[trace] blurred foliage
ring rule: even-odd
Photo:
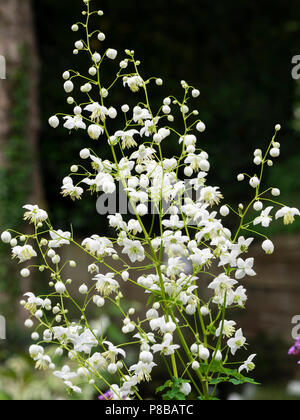
[[[263,0],[259,2],[229,0],[225,2],[170,0],[139,3],[122,1],[94,0],[92,4],[106,12],[103,18],[94,17],[95,26],[106,33],[108,39],[101,45],[96,40],[92,46],[102,53],[111,46],[122,52],[125,48],[133,48],[142,62],[143,74],[163,77],[165,84],[162,88],[153,87],[152,103],[157,106],[162,98],[170,94],[181,95],[180,80],[185,79],[201,89],[202,94],[199,102],[200,116],[207,124],[207,132],[200,137],[203,147],[212,156],[212,177],[214,183],[221,186],[227,199],[243,201],[249,198],[250,189],[236,182],[236,174],[252,168],[252,153],[255,148],[266,146],[273,133],[274,125],[280,121],[285,129],[279,134],[282,142],[282,156],[279,164],[269,171],[271,184],[280,185],[288,202],[294,204],[300,187],[297,172],[300,155],[299,144],[299,134],[294,128],[294,111],[297,101],[297,84],[291,77],[291,58],[299,52],[300,38],[300,8],[297,0],[283,1]],[[54,131],[46,125],[48,117],[57,112],[68,112],[70,108],[64,104],[65,96],[62,87],[61,73],[70,67],[87,71],[86,54],[72,55],[73,44],[81,36],[68,30],[72,24],[81,19],[82,1],[67,0],[63,2],[41,1],[34,2],[41,61],[42,80],[40,93],[43,122],[41,136],[41,142],[45,185],[51,210],[57,224],[67,227],[71,220],[76,228],[84,232],[92,225],[95,230],[102,231],[107,227],[95,211],[95,198],[88,198],[78,205],[59,198],[59,187],[71,164],[79,161],[78,152],[90,142],[86,133],[73,133],[69,136],[62,127]],[[128,101],[129,91],[120,90],[113,99],[118,106]],[[106,68],[105,78],[111,79],[114,66],[110,62]],[[106,141],[98,144],[98,150],[105,157],[107,152]],[[169,152],[173,154],[176,147],[170,140]]]
[[[28,52],[25,47],[20,46],[21,64],[8,77],[8,81],[11,86],[11,96],[10,131],[9,136],[4,153],[7,164],[0,168],[0,200],[1,206],[0,227],[0,231],[9,228],[17,229],[20,224],[20,208],[24,205],[31,190],[31,186],[28,181],[31,169],[31,158],[28,145],[27,130],[26,122],[29,110],[28,105],[29,86],[28,79],[28,73],[29,57]],[[0,265],[0,292],[4,291],[12,296],[17,296],[19,292],[18,287],[18,282],[6,280],[15,270],[10,262]],[[0,259],[6,262],[8,249],[6,245],[1,242],[0,247]],[[11,305],[6,312],[7,315],[10,310],[15,311]]]
[[[86,400],[90,400],[95,398],[92,387],[83,387],[83,394],[74,394],[70,395],[66,394],[66,388],[62,380],[55,377],[52,371],[38,371],[34,370],[34,363],[29,356],[17,354],[7,359],[5,363],[0,366],[0,400],[67,400],[69,399],[74,400],[79,399]],[[59,366],[56,367],[58,371],[64,364],[64,360],[60,360]]]

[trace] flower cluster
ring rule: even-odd
[[[10,230],[3,233],[0,238],[11,245],[13,258],[26,265],[20,275],[27,278],[35,267],[49,275],[50,292],[42,298],[28,292],[21,304],[31,313],[25,325],[36,330],[31,334],[35,343],[28,350],[38,369],[53,369],[55,376],[63,380],[67,388],[75,392],[81,392],[80,384],[85,382],[96,389],[102,399],[140,399],[139,386],[144,381],[150,381],[152,370],[164,362],[170,375],[178,381],[182,379],[181,393],[185,398],[193,393],[204,399],[212,399],[219,383],[233,378],[240,383],[252,381],[240,372],[254,370],[253,355],[240,363],[235,358],[239,350],[246,347],[246,338],[236,322],[227,318],[228,309],[244,308],[247,300],[246,278],[255,276],[254,261],[247,253],[256,236],[261,240],[263,250],[268,254],[274,253],[274,245],[267,235],[255,231],[257,224],[267,228],[273,220],[283,218],[284,224],[291,224],[299,213],[298,209],[288,207],[276,200],[280,193],[278,188],[263,188],[263,172],[280,154],[280,143],[275,140],[281,126],[275,126],[275,133],[265,153],[258,149],[253,153],[257,174],[238,174],[238,182],[248,180],[253,196],[247,206],[222,204],[224,197],[219,187],[207,184],[210,166],[208,153],[198,145],[206,128],[192,104],[200,95],[200,91],[182,80],[183,97],[178,99],[171,95],[163,99],[155,112],[150,103],[149,88],[150,84],[163,85],[162,79],[154,77],[145,79],[139,71],[140,61],[136,60],[134,51],[127,50],[120,60],[116,79],[110,80],[104,69],[106,60],[117,60],[119,52],[109,47],[102,55],[92,49],[91,39],[94,35],[102,43],[106,38],[102,31],[89,32],[89,22],[95,16],[103,16],[103,11],[91,10],[90,0],[84,0],[86,21],[72,25],[73,32],[83,29],[84,36],[75,42],[74,55],[87,53],[88,67],[86,76],[70,69],[63,73],[64,87],[72,111],[67,114],[57,114],[49,119],[49,124],[56,129],[62,122],[67,131],[80,130],[94,145],[79,152],[82,163],[73,165],[69,174],[63,179],[62,194],[74,200],[82,198],[85,193],[114,194],[119,183],[123,186],[133,211],[133,217],[128,220],[120,214],[108,214],[107,221],[116,234],[111,239],[93,234],[78,244],[72,234],[53,227],[46,212],[37,206],[26,205],[24,219],[33,224],[35,233],[24,234]],[[89,305],[104,313],[107,304],[114,304],[120,312],[122,333],[128,336],[128,344],[137,346],[138,358],[133,365],[128,364],[126,344],[115,344],[107,340],[101,327],[93,329],[86,315]],[[77,261],[62,261],[60,249],[66,246],[75,246],[90,258],[90,262],[86,269],[89,279],[78,288],[83,300],[79,303],[71,294],[71,279],[65,279],[65,266],[76,268]],[[123,309],[123,282],[142,290],[149,298],[145,314],[137,316],[135,308]],[[112,89],[119,85],[131,95],[142,94],[144,99],[131,109],[128,104],[114,105],[110,99]],[[57,372],[52,357],[66,353],[78,367],[74,371],[67,365]],[[178,145],[180,156],[164,157],[163,145]],[[239,219],[236,231],[229,230],[223,222],[230,213]],[[110,151],[110,159],[103,160],[96,152],[98,141]],[[76,82],[85,99],[79,104],[72,95]],[[68,305],[72,305],[79,315],[75,320],[69,319]],[[119,116],[120,130],[111,131],[111,123]],[[180,132],[174,128],[175,115],[179,115],[182,128]],[[56,344],[55,355],[47,352],[47,343]],[[200,293],[206,285],[210,298],[205,301]],[[145,217],[153,211],[152,224],[149,229]],[[116,383],[109,383],[107,374],[112,375]],[[115,268],[111,261],[117,261],[122,268]],[[39,252],[42,263],[34,262]],[[141,273],[135,281],[134,272]],[[167,203],[166,211],[161,203]]]

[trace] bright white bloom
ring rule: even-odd
[[[112,293],[117,291],[119,288],[119,284],[114,278],[114,274],[112,273],[107,273],[106,275],[102,274],[98,274],[92,279],[97,282],[96,283],[96,288],[98,292],[104,296],[108,296]]]
[[[134,76],[130,77],[125,77],[123,80],[123,82],[124,86],[128,85],[128,86],[132,92],[138,92],[140,88],[144,86],[144,82],[142,78],[139,76]]]
[[[61,379],[65,381],[69,381],[73,379],[79,375],[75,372],[71,372],[70,366],[66,365],[60,370],[62,371],[56,371],[53,373],[56,377]]]
[[[82,242],[82,246],[86,248],[89,252],[100,257],[109,256],[111,256],[117,252],[114,250],[112,242],[107,238],[105,237],[101,237],[97,235],[93,235],[89,238],[87,238]]]
[[[264,227],[269,227],[270,224],[272,220],[272,218],[270,215],[270,213],[273,208],[271,205],[270,207],[268,207],[264,210],[262,211],[261,215],[254,220],[253,224],[256,225],[260,224]]]
[[[51,240],[49,242],[49,248],[58,248],[65,244],[68,245],[70,244],[71,234],[70,232],[63,232],[62,230],[58,230],[56,231],[50,231]]]
[[[238,268],[235,274],[235,278],[238,280],[243,279],[246,275],[251,276],[255,276],[256,274],[254,270],[253,269],[254,262],[254,258],[250,258],[244,261],[243,259],[239,258],[237,261],[237,266]]]
[[[217,330],[216,331],[216,336],[219,337],[222,330],[222,334],[224,337],[231,338],[235,332],[236,321],[230,321],[224,320],[224,323],[221,321]]]
[[[108,111],[108,110],[106,107],[102,106],[97,102],[93,102],[95,103],[90,104],[83,109],[91,113],[91,120],[96,122],[99,123],[100,119],[103,123],[105,121]]]
[[[212,206],[215,204],[219,204],[220,200],[224,197],[222,195],[218,190],[220,189],[217,187],[203,187],[205,188],[201,189],[200,195],[200,199]]]
[[[69,196],[73,201],[76,199],[81,199],[81,197],[84,191],[82,188],[78,186],[74,186],[73,181],[71,178],[66,182],[64,182],[61,188],[62,192],[61,193],[64,197]]]
[[[300,211],[296,208],[283,207],[283,208],[279,210],[276,214],[275,218],[277,219],[279,218],[283,218],[285,226],[286,225],[288,225],[294,223],[295,219],[295,216],[300,216]]]
[[[253,371],[255,368],[255,363],[254,365],[253,360],[256,356],[256,354],[253,354],[245,361],[243,365],[241,365],[239,369],[239,373],[240,373],[244,370],[248,371],[246,372]]]
[[[36,205],[26,205],[22,207],[27,210],[28,210],[24,215],[24,220],[28,220],[31,222],[29,223],[34,223],[36,224],[40,222],[43,222],[48,219],[48,215],[47,212],[41,209]]]
[[[30,260],[32,257],[36,257],[37,255],[37,253],[36,253],[31,245],[27,245],[23,246],[16,246],[12,248],[12,252],[13,258],[18,258],[20,263]]]
[[[158,352],[162,353],[166,356],[168,356],[174,354],[176,350],[180,348],[180,346],[178,345],[171,344],[169,340],[168,340],[166,341],[165,341],[161,344],[156,344],[152,346],[152,349],[153,353],[157,353]]]
[[[140,361],[136,364],[131,366],[129,370],[134,372],[134,374],[137,378],[137,382],[139,383],[145,380],[150,382],[151,378],[151,373],[154,367],[158,365],[152,362],[148,363],[142,362],[144,361]]]
[[[236,354],[237,350],[241,348],[245,345],[246,341],[246,339],[243,335],[242,329],[239,329],[236,333],[234,338],[229,339],[227,343],[227,344],[231,351],[231,354],[234,356]]]
[[[63,118],[67,121],[64,123],[64,127],[70,130],[77,129],[86,129],[86,125],[83,121],[83,119],[81,116],[77,115],[75,117],[67,116],[66,116]]]
[[[125,238],[124,243],[124,248],[122,252],[123,254],[127,254],[132,262],[134,263],[134,262],[138,261],[140,262],[144,260],[145,256],[145,252],[143,247],[139,241],[133,241]]]
[[[126,352],[121,348],[119,348],[113,345],[111,342],[107,341],[103,341],[103,345],[104,343],[107,347],[108,345],[108,350],[104,353],[102,353],[102,356],[114,363],[116,362],[116,358],[120,355],[124,358],[126,357]]]
[[[137,144],[133,137],[135,134],[139,134],[139,132],[137,130],[133,129],[129,130],[125,131],[127,132],[121,131],[117,131],[115,134],[116,137],[120,137],[122,141],[122,149],[135,147],[137,146]]]
[[[233,286],[238,283],[237,282],[237,281],[228,277],[225,273],[223,273],[214,279],[214,281],[209,284],[208,288],[214,290],[216,295],[222,297],[220,298],[225,298],[225,294],[232,291]]]

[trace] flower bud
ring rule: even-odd
[[[30,271],[27,269],[22,269],[20,273],[23,278],[26,278],[30,276]]]
[[[12,239],[11,234],[9,232],[5,231],[1,234],[1,238],[2,242],[6,243],[10,243]]]
[[[226,206],[222,206],[220,210],[220,214],[224,217],[228,216],[230,212],[229,208],[225,205]]]
[[[66,291],[66,288],[64,284],[60,281],[55,284],[55,289],[57,293],[62,294]]]
[[[281,193],[279,189],[275,188],[273,188],[271,192],[274,197],[276,197],[280,196]]]
[[[260,182],[261,181],[257,178],[259,177],[254,176],[256,177],[251,178],[250,181],[250,186],[253,188],[257,188],[259,186]]]
[[[208,349],[202,346],[200,346],[199,351],[199,355],[200,359],[204,360],[205,361],[209,359],[210,355],[210,353]]]
[[[261,211],[263,208],[263,203],[260,201],[256,201],[253,206],[254,210],[257,211]]]
[[[72,81],[69,80],[65,82],[64,85],[64,90],[68,93],[72,92],[74,88],[74,85]]]
[[[80,151],[80,155],[81,159],[88,159],[90,157],[90,153],[89,149],[83,149]]]
[[[84,295],[85,294],[89,293],[88,292],[88,287],[84,284],[82,284],[79,288],[79,293]]]
[[[275,248],[273,242],[269,240],[265,240],[267,241],[264,241],[262,245],[262,249],[266,252],[266,254],[270,255],[274,253]]]
[[[206,130],[206,127],[204,123],[203,122],[199,122],[196,127],[197,130],[202,133],[203,132]]]
[[[51,117],[50,117],[48,121],[50,126],[53,128],[57,128],[59,125],[59,120],[57,116],[53,116]]]
[[[192,92],[193,99],[194,98],[196,98],[200,96],[200,91],[196,89],[195,88]]]
[[[114,49],[108,49],[107,54],[106,52],[107,57],[111,59],[112,60],[114,60],[117,56],[118,52]]]

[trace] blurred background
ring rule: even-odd
[[[199,105],[200,117],[208,126],[201,145],[210,155],[212,166],[209,182],[220,186],[229,203],[243,202],[249,199],[250,190],[236,182],[237,173],[252,170],[253,149],[266,147],[278,122],[284,127],[279,136],[282,146],[282,157],[267,174],[267,183],[282,190],[282,202],[300,207],[300,83],[292,77],[293,57],[300,54],[300,9],[298,0],[225,1],[193,0],[154,0],[150,2],[94,0],[96,7],[105,11],[104,18],[94,18],[95,28],[99,28],[108,36],[103,46],[95,42],[93,48],[103,52],[104,48],[133,49],[141,61],[144,75],[161,77],[166,81],[162,89],[154,88],[152,95],[153,106],[168,94],[181,95],[180,80],[184,79],[202,91]],[[68,112],[61,74],[69,68],[86,69],[84,55],[72,56],[73,44],[79,37],[70,30],[71,25],[81,19],[82,0],[0,0],[0,54],[6,58],[6,80],[0,80],[0,231],[12,227],[22,229],[22,205],[29,203],[45,208],[51,216],[52,224],[62,229],[69,229],[71,221],[79,240],[93,233],[107,234],[106,221],[95,212],[95,196],[74,204],[60,196],[61,180],[68,172],[71,165],[79,161],[78,154],[81,148],[86,147],[87,136],[76,132],[69,135],[62,127],[54,131],[47,124],[48,117],[58,112]],[[277,252],[271,257],[263,256],[259,243],[252,253],[255,257],[258,276],[247,281],[249,299],[246,311],[236,315],[251,345],[248,351],[259,354],[255,379],[263,384],[257,389],[223,389],[224,398],[277,399],[300,399],[300,368],[287,353],[293,342],[291,335],[293,316],[300,314],[300,220],[286,230],[280,222],[272,227]],[[18,304],[23,293],[33,288],[36,292],[46,289],[48,280],[39,275],[25,280],[21,279],[9,258],[7,247],[0,244],[0,314],[6,317],[7,340],[0,340],[0,399],[44,399],[67,398],[59,381],[52,378],[51,374],[35,372],[26,355],[30,335],[23,327],[25,316]],[[93,314],[107,321],[109,336],[120,339],[113,312]],[[127,101],[126,92],[122,90],[114,98],[119,106]],[[86,275],[84,267],[77,275],[79,282]],[[231,220],[228,225],[234,226],[237,221]],[[81,398],[94,398],[88,393]],[[107,152],[105,145],[103,149],[103,157]]]

